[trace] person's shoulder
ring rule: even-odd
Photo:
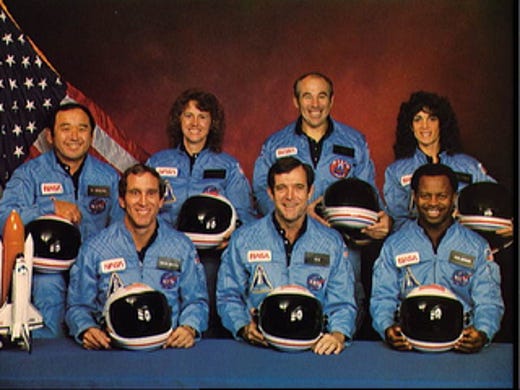
[[[55,157],[53,151],[48,151],[24,162],[15,169],[15,173],[17,170],[21,171],[25,170],[44,169],[46,170],[49,169],[49,163],[51,163]]]
[[[164,161],[168,162],[168,160],[174,159],[178,154],[177,149],[168,148],[156,152],[152,154],[149,158],[147,162],[149,165],[153,165],[155,163],[163,163]]]
[[[191,245],[193,244],[190,238],[183,232],[178,230],[165,221],[161,220],[158,221],[159,225],[159,232],[163,237],[167,237],[167,240],[177,246],[180,242]]]
[[[467,165],[473,165],[477,166],[481,164],[479,160],[475,157],[465,153],[458,153],[450,155],[451,159],[456,160],[459,164],[463,163]]]
[[[97,250],[97,249],[105,246],[103,243],[107,242],[110,243],[114,242],[117,230],[121,229],[121,225],[125,224],[121,221],[117,221],[103,228],[96,233],[86,238],[81,245],[83,247],[87,250]]]
[[[323,237],[328,237],[335,240],[338,238],[342,241],[343,241],[341,234],[339,231],[331,227],[326,226],[312,217],[308,216],[307,219],[308,228],[316,231]]]
[[[204,154],[205,154],[206,158],[213,160],[220,160],[221,162],[234,165],[234,164],[238,163],[238,159],[232,155],[227,152],[222,151],[220,152],[215,152],[210,150],[206,150]]]
[[[95,172],[99,172],[105,175],[111,175],[118,178],[119,174],[118,172],[114,167],[108,163],[101,160],[95,156],[87,153],[86,160],[86,167],[87,167]]]
[[[398,230],[392,232],[384,239],[383,245],[390,246],[401,244],[404,241],[415,241],[417,238],[417,234],[421,229],[418,224],[416,219],[407,219]]]
[[[470,228],[462,224],[457,220],[452,224],[451,229],[456,230],[459,236],[461,241],[467,244],[476,246],[480,247],[484,247],[488,245],[488,243],[486,239],[478,233]]]
[[[349,136],[358,138],[363,139],[365,139],[365,135],[359,130],[349,125],[331,118],[331,120],[334,126],[334,130],[340,133],[348,134]]]
[[[295,134],[294,129],[295,129],[296,121],[293,121],[282,128],[278,129],[268,136],[267,137],[264,143],[274,143],[284,139]]]

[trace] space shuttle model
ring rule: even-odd
[[[0,250],[1,257],[0,268],[1,281],[0,288],[0,336],[4,336],[11,342],[30,352],[32,343],[31,331],[43,326],[43,319],[41,313],[31,304],[31,292],[34,248],[33,239],[30,233],[25,240],[25,230],[20,215],[14,209],[10,214],[4,226]]]

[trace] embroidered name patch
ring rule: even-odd
[[[126,263],[124,258],[116,258],[112,259],[109,259],[105,260],[100,263],[101,269],[101,273],[109,273],[117,271],[122,271],[126,269]]]
[[[410,265],[419,263],[420,259],[419,252],[408,252],[410,253],[406,253],[398,255],[397,255],[395,259],[395,263],[397,267],[402,267]]]
[[[330,264],[330,257],[328,254],[316,253],[307,252],[306,251],[304,260],[305,264],[309,265],[322,266],[329,266]]]
[[[102,197],[110,197],[110,188],[107,186],[102,186],[88,185],[88,186],[87,192],[88,196]]]
[[[159,257],[156,265],[157,269],[167,270],[172,271],[180,271],[181,267],[181,265],[180,260],[176,259],[163,257]]]
[[[247,258],[248,262],[270,262],[272,259],[270,250],[253,250],[247,252]]]
[[[450,254],[449,261],[452,263],[462,266],[470,268],[473,268],[474,264],[475,257],[461,252],[455,251],[451,251]]]
[[[226,170],[222,169],[207,169],[209,170],[204,170],[203,174],[203,178],[206,179],[225,179],[226,175]]]

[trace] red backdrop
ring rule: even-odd
[[[333,116],[366,134],[376,166],[378,186],[382,186],[384,169],[393,159],[392,147],[398,106],[414,91],[424,89],[447,96],[457,112],[466,151],[481,160],[493,175],[511,188],[516,185],[516,82],[517,8],[515,1],[501,0],[327,0],[319,1],[291,0],[216,0],[212,1],[136,0],[89,0],[61,1],[5,0],[7,7],[21,26],[65,78],[101,106],[122,130],[152,153],[167,147],[165,129],[166,115],[175,97],[187,87],[200,87],[215,93],[226,109],[227,129],[224,149],[239,159],[248,177],[252,177],[253,164],[265,137],[295,118],[297,113],[291,102],[292,81],[303,72],[317,70],[328,74],[334,80],[336,95]]]

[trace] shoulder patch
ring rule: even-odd
[[[400,181],[402,187],[410,185],[412,176],[412,174],[408,174],[401,176]]]

